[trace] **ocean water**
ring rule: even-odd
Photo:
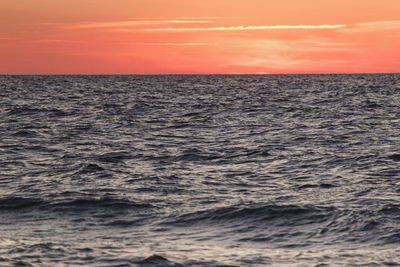
[[[373,75],[288,75],[188,76],[0,76],[0,266],[278,266],[400,266],[400,74],[377,74]]]

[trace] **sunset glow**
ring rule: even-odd
[[[400,72],[400,0],[343,0],[331,1],[309,0],[202,0],[67,0],[2,0],[0,6],[0,74],[213,74],[284,73],[379,73]]]

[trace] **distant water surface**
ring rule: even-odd
[[[264,75],[214,76],[0,76],[0,266],[307,266],[400,266],[400,74],[381,74],[377,75]]]

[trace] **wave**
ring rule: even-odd
[[[230,162],[233,160],[239,160],[237,161],[246,160],[254,160],[257,158],[264,158],[272,156],[269,152],[263,149],[237,149],[233,151],[222,151],[221,153],[200,151],[202,150],[192,148],[194,149],[188,149],[183,151],[179,154],[175,156],[174,155],[168,156],[157,156],[147,157],[148,160],[158,160],[176,162],[181,162],[179,161],[188,162],[193,162],[206,163],[212,162],[217,164]]]
[[[352,243],[367,243],[379,245],[386,245],[400,242],[400,236],[398,231],[400,215],[400,205],[385,205],[380,208],[372,209],[368,208],[362,209],[343,209],[329,206],[297,205],[266,205],[258,204],[250,206],[237,206],[221,207],[213,209],[189,213],[169,218],[160,224],[175,228],[212,227],[220,230],[222,236],[234,238],[238,242],[268,242],[272,244],[281,244],[286,247],[300,247],[318,243],[324,243],[331,244],[347,242]]]
[[[24,115],[33,115],[37,114],[44,113],[48,114],[51,117],[62,117],[71,115],[70,113],[56,108],[49,108],[51,109],[45,108],[36,108],[24,106],[18,107],[18,106],[12,108],[8,110],[8,115],[17,115],[15,116]]]
[[[144,209],[152,209],[156,207],[149,203],[144,203],[136,202],[125,199],[112,198],[108,197],[92,198],[80,198],[65,200],[52,200],[40,198],[16,197],[5,197],[0,199],[0,211],[12,211],[31,210],[39,208],[42,210],[49,210],[58,211],[71,210],[76,211],[92,209],[126,210],[131,209],[135,210]]]
[[[142,260],[136,262],[136,264],[138,264],[141,266],[146,266],[161,267],[166,266],[164,267],[170,266],[179,267],[183,267],[184,265],[177,263],[175,263],[162,256],[155,254],[153,255],[148,257]]]
[[[90,164],[83,164],[76,174],[85,174],[98,172],[106,170],[104,168],[96,164],[88,163]]]
[[[12,134],[12,136],[17,137],[22,137],[29,138],[38,137],[41,135],[37,132],[32,130],[21,130],[19,131],[18,131]]]
[[[231,223],[235,224],[239,221],[250,221],[255,222],[276,221],[280,224],[295,225],[316,222],[320,222],[329,218],[329,217],[336,208],[329,207],[301,206],[293,205],[258,205],[254,206],[238,206],[222,207],[210,210],[200,211],[181,215],[172,221],[166,223],[183,226],[187,225],[203,223]]]
[[[393,155],[389,155],[388,158],[394,161],[400,161],[400,154],[391,154]]]
[[[103,198],[98,198],[76,199],[72,200],[58,203],[50,204],[54,207],[69,208],[88,209],[93,208],[114,209],[144,209],[153,208],[154,206],[148,203],[141,203],[129,201],[129,200],[113,198],[101,197]]]
[[[95,157],[98,160],[102,162],[109,163],[117,163],[125,161],[123,160],[128,160],[134,158],[129,152],[119,151],[121,152],[111,152],[105,153]]]
[[[13,197],[6,197],[0,199],[0,210],[15,210],[26,209],[36,207],[41,205],[44,204],[44,200],[37,198],[33,198]]]

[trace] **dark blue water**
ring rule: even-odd
[[[163,76],[0,76],[0,266],[307,266],[400,266],[400,74],[379,75]]]

